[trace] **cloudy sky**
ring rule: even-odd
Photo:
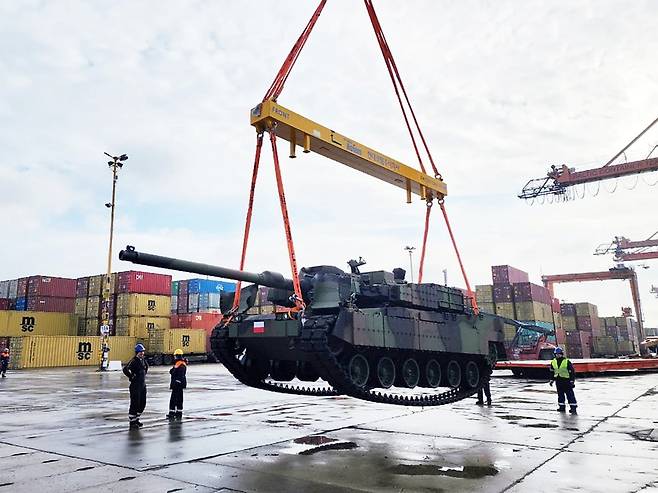
[[[103,151],[130,155],[118,182],[116,245],[133,244],[142,250],[234,267],[238,264],[255,140],[248,110],[259,102],[317,4],[309,1],[131,1],[0,1],[0,279],[37,274],[75,277],[102,272],[106,259],[111,181]],[[527,204],[515,197],[528,179],[543,176],[552,163],[584,168],[601,166],[658,115],[657,10],[653,1],[464,1],[379,1],[374,4],[429,144],[450,191],[446,204],[473,284],[490,283],[490,265],[511,264],[528,271],[536,283],[542,274],[605,270],[613,265],[612,256],[593,256],[594,248],[618,235],[641,240],[658,230],[656,173],[588,186],[585,198],[565,204]],[[363,3],[356,0],[329,1],[279,100],[281,104],[414,167],[417,163]],[[424,203],[405,204],[404,192],[318,156],[301,154],[282,163],[299,265],[331,264],[343,267],[348,259],[362,255],[373,269],[409,266],[404,245],[421,246]],[[290,272],[269,152],[264,154],[247,268]],[[592,301],[603,315],[615,315],[632,301],[626,283],[616,282],[558,286],[557,296],[568,301]],[[426,280],[442,281],[442,270],[447,268],[449,284],[464,286],[439,213],[435,215],[430,234]],[[647,261],[648,269],[638,268],[647,325],[658,326],[658,300],[649,293],[652,283],[658,286],[658,261]],[[626,152],[627,160],[643,159],[658,142],[657,127]],[[115,269],[130,269],[115,257]]]

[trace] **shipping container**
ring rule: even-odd
[[[550,305],[534,301],[523,301],[521,302],[515,302],[515,308],[516,318],[519,320],[535,320],[544,322],[553,323],[553,317]]]
[[[170,314],[171,302],[170,294],[164,295],[142,294],[134,294],[122,293],[117,295],[116,310],[117,317],[124,316],[142,316],[169,317]]]
[[[527,282],[529,281],[529,277],[527,273],[508,265],[501,265],[497,266],[492,266],[492,276],[493,284],[509,284]]]
[[[29,337],[12,338],[13,352],[10,364],[13,369],[26,368],[38,368],[76,366],[99,366],[102,337],[98,336],[57,336],[53,337],[37,336],[27,336]],[[110,337],[108,344],[110,348],[109,356],[110,360],[119,360],[123,363],[128,362],[134,355],[135,338],[129,337]]]
[[[561,305],[559,299],[555,298],[552,298],[551,303],[552,311],[555,313],[561,313]]]
[[[77,330],[75,335],[82,336],[86,335],[86,329],[87,319],[82,318],[78,318],[77,325]]]
[[[36,296],[31,296],[27,298],[27,310],[32,311],[52,312],[73,313],[75,312],[75,297],[64,297]]]
[[[27,297],[27,291],[29,278],[27,277],[23,277],[25,278],[19,278],[17,282],[17,293],[16,298]]]
[[[89,281],[89,277],[82,277],[76,279],[76,298],[88,298]]]
[[[197,313],[193,314],[180,314],[172,318],[172,327],[174,328],[181,327],[197,329],[211,330],[215,328],[222,318],[222,314],[208,313]]]
[[[493,285],[476,285],[476,299],[478,304],[483,303],[493,303]]]
[[[576,316],[576,313],[575,304],[571,303],[562,303],[560,307],[560,311],[563,316],[574,317]]]
[[[581,317],[586,316],[591,318],[596,317],[598,318],[598,310],[597,306],[587,302],[575,303],[576,315]]]
[[[513,284],[513,298],[515,302],[520,301],[520,302],[535,301],[545,304],[551,305],[552,299],[549,291],[543,286],[528,282],[521,283],[517,283]]]
[[[100,327],[101,323],[100,318],[96,317],[97,318],[91,318],[85,319],[86,324],[85,327],[84,335],[89,336],[100,336]]]
[[[537,320],[527,320],[521,319],[519,316],[519,321],[524,324],[533,325],[541,328],[553,330],[555,329],[555,327],[552,322]],[[537,334],[539,333],[535,332],[533,333]],[[517,315],[518,317],[518,312]]]
[[[634,346],[631,341],[626,341],[622,340],[617,342],[618,352],[619,355],[626,355],[633,354],[635,351]]]
[[[118,279],[117,293],[130,293],[162,295],[171,296],[171,276],[168,275],[137,271],[129,271],[125,272],[119,272]]]
[[[210,310],[221,310],[221,297],[220,293],[200,293],[198,303],[198,312],[207,312]]]
[[[499,284],[493,286],[493,299],[494,303],[506,303],[513,302],[513,286],[510,284]]]
[[[566,343],[566,332],[562,329],[556,328],[555,333],[556,331],[556,339],[557,345],[562,346]]]
[[[77,335],[77,318],[74,314],[64,313],[22,311],[2,311],[0,314],[0,336],[7,336],[46,335]]]
[[[198,312],[199,310],[199,293],[189,293],[188,296],[188,304],[186,312],[191,313]]]
[[[16,298],[14,305],[15,310],[23,311],[27,310],[27,298],[23,296],[23,297]]]
[[[116,334],[120,336],[130,336],[145,339],[149,337],[149,332],[156,329],[170,329],[171,323],[170,317],[163,317],[123,316],[116,318],[115,326]]]
[[[172,281],[171,288],[171,292],[172,296],[177,295],[178,295],[179,285],[179,281]]]
[[[177,311],[180,315],[181,314],[187,313],[188,301],[188,295],[186,294],[180,294],[180,291],[179,294],[177,298]]]
[[[88,297],[100,297],[102,291],[103,279],[104,275],[96,275],[88,277]]]
[[[170,311],[172,314],[177,313],[178,309],[178,296],[176,295],[172,295],[171,298],[171,307]]]
[[[575,316],[568,316],[563,314],[561,318],[562,320],[562,328],[567,331],[576,331],[577,329],[576,318]]]
[[[18,288],[17,290],[18,280],[16,279],[9,281],[8,290],[8,298],[12,299],[16,299],[18,296]]]
[[[515,319],[514,303],[508,302],[502,302],[500,303],[496,302],[495,305],[496,310],[496,314],[508,318]]]
[[[557,330],[558,329],[563,329],[562,316],[559,312],[554,312],[552,313],[553,317],[553,323]]]
[[[494,314],[496,313],[495,308],[495,303],[481,302],[478,301],[478,306],[480,310],[487,313]]]
[[[591,318],[587,317],[576,316],[576,324],[577,330],[582,331],[592,331],[592,322]]]
[[[0,298],[9,298],[9,286],[10,280],[5,280],[7,281],[0,281]]]
[[[87,300],[86,296],[81,298],[75,298],[75,306],[74,313],[78,316],[82,318],[86,318],[87,314]]]
[[[592,355],[601,356],[613,356],[617,354],[617,342],[615,338],[607,336],[601,337],[592,337]]]
[[[206,331],[202,329],[196,329],[178,328],[165,331],[164,345],[164,349],[163,353],[168,354],[172,354],[177,349],[181,349],[186,354],[203,354],[208,353],[206,337]]]
[[[100,296],[92,296],[87,299],[87,303],[86,318],[98,318],[100,315],[100,304],[101,300]]]
[[[10,300],[7,298],[0,298],[0,310],[9,310],[10,308]]]
[[[235,291],[236,284],[232,282],[204,279],[188,279],[188,294],[199,293],[210,293],[233,292]]]
[[[177,293],[179,296],[184,295],[182,296],[187,296],[188,292],[188,281],[186,280],[181,280],[179,281],[178,282],[178,293]]]
[[[42,276],[33,276],[29,278],[27,287],[28,297],[47,297],[70,298],[75,298],[76,294],[76,287],[77,283],[76,279]]]

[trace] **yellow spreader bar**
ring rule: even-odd
[[[251,123],[260,131],[274,129],[277,136],[290,142],[290,157],[295,157],[296,146],[303,146],[303,152],[315,152],[326,157],[406,190],[407,202],[411,202],[411,195],[416,194],[422,199],[440,199],[447,195],[447,185],[441,180],[430,176],[370,148],[289,110],[271,100],[266,100],[251,110]]]

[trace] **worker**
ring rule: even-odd
[[[491,371],[493,370],[493,366],[491,362],[487,358],[485,369],[485,373],[482,378],[482,385],[478,388],[476,404],[481,406],[484,405],[484,395],[487,399],[487,406],[491,406],[492,402],[491,398],[490,383]]]
[[[551,362],[551,375],[550,386],[555,382],[558,395],[558,407],[557,411],[562,412],[566,412],[565,395],[569,405],[571,414],[577,414],[577,403],[574,391],[575,383],[575,371],[572,363],[565,357],[564,352],[559,346],[554,349],[554,358]]]
[[[6,371],[7,371],[10,358],[10,354],[9,350],[6,346],[0,354],[0,371],[2,378],[6,378]]]
[[[171,379],[170,384],[171,394],[167,419],[172,420],[182,420],[183,401],[183,391],[186,387],[186,371],[187,361],[183,356],[183,351],[179,349],[174,350],[174,365],[170,370]]]
[[[139,429],[144,425],[138,420],[145,408],[146,404],[147,389],[146,384],[146,375],[148,371],[148,364],[145,358],[145,348],[143,344],[139,343],[135,346],[135,357],[130,360],[123,368],[123,373],[130,379],[130,386],[129,429]]]

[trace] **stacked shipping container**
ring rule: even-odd
[[[75,280],[66,278],[39,275],[0,282],[0,310],[8,310],[73,313],[75,306]]]

